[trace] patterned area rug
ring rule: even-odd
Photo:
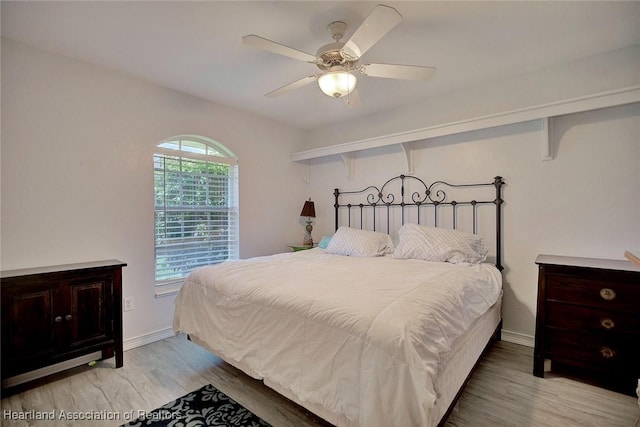
[[[151,426],[162,427],[166,426],[187,427],[213,426],[218,427],[270,427],[270,425],[210,384],[203,387],[161,407],[145,414],[135,420],[123,425],[128,427],[139,426]]]

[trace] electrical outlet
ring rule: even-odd
[[[124,298],[123,311],[127,312],[128,311],[132,311],[134,308],[134,302],[133,297],[126,297]]]

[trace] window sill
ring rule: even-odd
[[[167,297],[177,295],[181,288],[183,284],[184,279],[180,279],[182,280],[160,284],[156,284],[155,291],[155,298]]]

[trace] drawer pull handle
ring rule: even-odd
[[[70,321],[72,318],[73,317],[69,314],[68,314],[65,316],[65,320]]]
[[[606,288],[604,288],[600,290],[600,296],[605,300],[610,301],[616,298],[616,293],[612,289]]]
[[[62,321],[62,317],[60,316],[58,316],[54,318],[54,322],[59,323]]]
[[[612,349],[608,347],[601,347],[600,350],[600,352],[602,356],[604,359],[608,359],[612,358],[616,356],[616,352]]]
[[[608,330],[609,330],[615,327],[615,323],[612,319],[608,318],[602,318],[600,322],[602,327]]]

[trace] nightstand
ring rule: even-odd
[[[640,372],[640,268],[628,261],[541,255],[535,260],[539,267],[536,329],[533,374],[544,378],[545,360],[551,360],[551,371],[572,376],[603,387],[634,396]]]

